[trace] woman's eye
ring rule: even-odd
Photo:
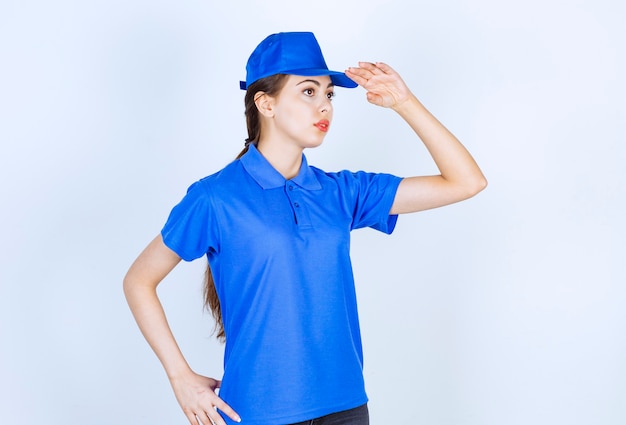
[[[313,96],[314,94],[314,90],[310,88],[306,89],[305,89],[303,93],[307,96]]]
[[[330,101],[331,100],[335,97],[335,92],[330,92],[328,94],[327,92],[327,97]]]

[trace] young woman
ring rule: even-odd
[[[362,62],[342,73],[328,70],[315,37],[310,33],[280,33],[269,36],[254,50],[247,65],[245,106],[249,137],[241,155],[224,169],[193,184],[181,202],[172,211],[162,231],[137,258],[123,282],[126,297],[140,329],[162,363],[178,401],[191,424],[219,424],[240,422],[253,425],[289,424],[300,423],[361,425],[369,423],[362,371],[362,351],[353,278],[349,256],[349,233],[353,228],[370,227],[391,234],[399,214],[415,212],[460,201],[477,194],[487,183],[469,152],[421,104],[393,69],[386,64]],[[342,172],[328,173],[308,165],[302,150],[320,146],[334,119],[332,101],[335,86],[354,88],[357,84],[365,88],[368,102],[395,110],[411,127],[427,147],[441,175],[404,178],[383,174]],[[220,336],[226,339],[223,381],[198,375],[188,366],[171,332],[156,292],[157,285],[182,259],[189,261],[206,255],[209,263],[206,300],[217,320]]]

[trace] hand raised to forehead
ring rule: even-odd
[[[375,105],[394,109],[398,107],[411,97],[411,92],[398,73],[387,64],[380,62],[373,63],[367,62],[359,62],[359,67],[351,67],[345,71],[347,76],[349,77],[361,86],[367,91],[366,95],[369,102]]]

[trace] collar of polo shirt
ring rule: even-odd
[[[287,180],[268,162],[258,150],[255,145],[250,144],[248,151],[240,160],[246,170],[263,189],[273,189],[285,186]],[[303,153],[301,167],[298,175],[289,181],[293,182],[302,188],[308,190],[321,190],[322,187],[314,173],[309,167],[305,156]]]

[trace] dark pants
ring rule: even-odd
[[[356,408],[331,414],[318,418],[297,423],[291,425],[369,425],[369,414],[367,404],[365,404]]]

